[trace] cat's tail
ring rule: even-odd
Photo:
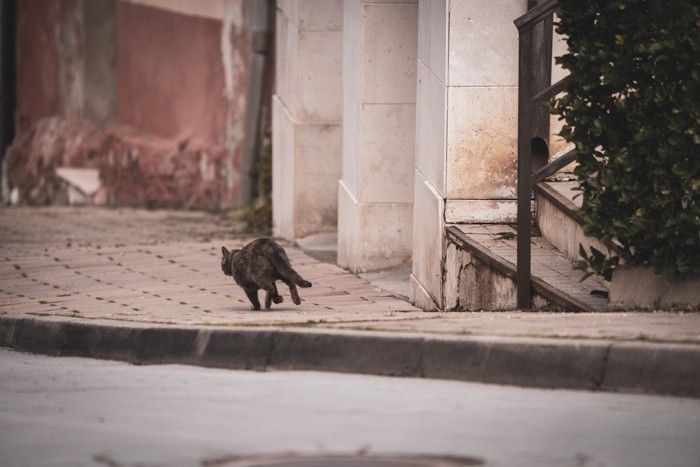
[[[287,277],[293,282],[300,287],[305,288],[307,288],[312,287],[312,283],[304,279],[290,266],[289,267],[290,273]]]
[[[312,283],[306,280],[297,273],[291,266],[288,259],[285,255],[277,261],[277,266],[278,272],[290,280],[295,284],[300,287],[304,288],[308,288],[312,286]]]

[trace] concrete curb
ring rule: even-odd
[[[280,328],[248,328],[164,327],[151,325],[77,322],[73,320],[0,317],[0,346],[40,354],[120,360],[136,364],[183,364],[230,369],[327,371],[383,375],[448,379],[545,388],[558,388],[700,397],[700,346],[684,344],[635,343],[595,340],[510,338],[486,336],[467,337],[361,331],[340,331],[324,329],[291,330]]]

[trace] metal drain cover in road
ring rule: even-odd
[[[396,455],[384,456],[376,456],[370,455],[364,456],[317,456],[290,455],[286,456],[268,456],[232,459],[226,462],[216,465],[223,467],[454,467],[481,466],[486,463],[481,459],[466,457],[401,456]]]

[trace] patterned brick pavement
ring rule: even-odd
[[[285,302],[267,311],[251,312],[245,295],[220,269],[220,246],[237,247],[252,239],[241,234],[242,226],[222,215],[197,212],[186,212],[85,208],[0,208],[0,316],[20,316],[49,319],[102,320],[184,326],[265,327],[309,327],[326,329],[367,330],[438,334],[613,339],[686,342],[700,343],[700,313],[648,313],[565,314],[557,313],[424,313],[403,300],[336,266],[313,259],[297,247],[285,245],[293,265],[314,286],[300,291],[303,301],[299,307],[292,304],[285,286],[279,287]]]
[[[51,208],[47,209],[5,209],[1,211],[2,262],[0,266],[0,313],[19,313],[35,316],[51,316],[189,325],[268,325],[362,319],[368,315],[419,311],[409,304],[334,265],[312,259],[296,247],[285,245],[292,264],[314,287],[300,290],[303,301],[298,307],[291,302],[286,286],[279,284],[285,301],[268,311],[251,312],[245,294],[220,269],[220,246],[240,247],[252,239],[240,236],[240,226],[211,214],[182,212]]]

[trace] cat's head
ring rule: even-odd
[[[223,272],[228,276],[232,276],[233,273],[232,268],[233,258],[239,250],[237,249],[229,251],[226,247],[222,246],[222,250],[221,267]]]

